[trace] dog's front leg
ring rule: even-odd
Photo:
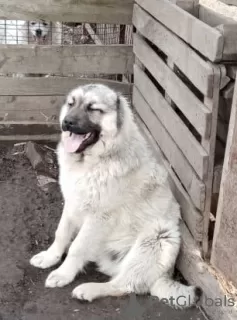
[[[54,242],[52,244],[48,249],[37,254],[31,258],[30,263],[32,265],[43,269],[48,268],[58,263],[69,246],[72,239],[75,235],[76,227],[71,221],[69,217],[71,213],[72,207],[68,205],[66,200],[63,211],[57,230],[56,230]]]
[[[100,247],[106,233],[105,226],[101,227],[101,222],[91,216],[86,218],[78,234],[72,243],[70,247],[66,258],[60,267],[49,274],[45,284],[46,287],[60,287],[64,286],[73,281],[73,280],[78,272],[82,271],[84,266],[90,261],[95,261],[97,255],[100,250]]]

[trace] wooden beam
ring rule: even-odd
[[[183,275],[186,280],[191,284],[196,285],[202,288],[204,294],[200,304],[211,320],[237,320],[237,313],[235,305],[235,295],[230,293],[228,284],[223,276],[215,270],[207,263],[202,258],[200,249],[195,242],[186,226],[182,223],[181,225],[182,241],[181,251],[177,263],[177,267]],[[228,261],[230,265],[230,260],[228,260]]]
[[[96,78],[87,78],[65,77],[30,77],[20,78],[4,77],[0,77],[1,96],[49,96],[63,96],[69,93],[69,91],[79,86],[93,83],[98,84],[103,84],[124,95],[130,95],[132,91],[132,84],[124,83],[116,81],[104,79]]]
[[[49,122],[58,119],[60,110],[65,98],[64,96],[0,96],[0,121],[30,121]]]
[[[0,141],[5,142],[12,142],[10,143],[17,142],[29,141],[48,142],[58,142],[60,138],[60,134],[47,134],[41,133],[43,134],[33,135],[35,134],[23,135],[18,135],[20,134],[6,136],[4,135],[0,135]]]
[[[15,73],[26,73],[57,74],[64,75],[80,73],[83,74],[99,74],[103,73],[108,74],[119,74],[132,73],[133,67],[133,57],[132,46],[122,45],[109,45],[100,46],[96,45],[64,46],[43,46],[29,45],[25,46],[21,45],[0,45],[0,73],[4,74]]]
[[[223,24],[218,26],[217,28],[221,33],[222,34],[225,41],[224,44],[224,48],[222,56],[222,60],[227,61],[236,61],[237,57],[237,32],[236,34],[237,26],[237,21],[236,23],[228,24]]]
[[[14,121],[0,121],[0,136],[15,136],[19,135],[19,139],[21,135],[25,136],[26,135],[41,135],[39,134],[46,135],[56,134],[60,133],[60,129],[59,124],[58,122],[50,122],[28,121],[20,121],[22,122]]]
[[[237,177],[237,113],[237,83],[236,81],[229,125],[228,135],[224,161],[219,198],[213,244],[211,259],[212,264],[222,272],[225,274],[226,278],[233,282],[236,287],[237,285],[236,275],[237,271],[237,259],[236,252],[237,242],[236,238],[237,226],[236,213],[237,207],[236,203],[237,191],[236,185]]]
[[[230,18],[224,15],[214,11],[204,5],[199,4],[198,6],[199,8],[199,19],[205,23],[212,27],[215,27],[219,25],[224,24],[236,23],[236,20]]]
[[[133,0],[100,0],[94,1],[88,0],[76,1],[66,0],[62,1],[54,0],[47,0],[47,5],[44,0],[25,0],[20,2],[17,0],[0,0],[0,15],[1,19],[12,19],[29,20],[44,19],[50,21],[78,22],[121,24],[130,24],[132,19],[132,12]]]

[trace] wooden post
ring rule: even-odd
[[[237,247],[237,240],[236,236],[237,230],[237,156],[237,82],[236,80],[230,120],[228,135],[222,176],[219,199],[214,236],[211,259],[211,263],[224,274],[227,279],[232,281],[237,286],[237,280],[236,276],[237,272],[237,257],[236,253]]]

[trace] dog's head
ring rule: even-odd
[[[37,43],[41,43],[44,42],[50,31],[50,22],[48,22],[44,20],[40,20],[38,21],[29,21],[29,31],[32,36]]]
[[[70,92],[66,99],[65,103],[62,108],[60,116],[60,122],[62,130],[62,142],[66,151],[72,153],[82,153],[97,147],[97,152],[100,149],[102,153],[106,147],[108,152],[108,150],[118,137],[124,123],[124,113],[127,106],[126,99],[106,86],[98,84],[92,84],[79,87]]]

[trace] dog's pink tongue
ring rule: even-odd
[[[79,148],[85,137],[85,135],[81,135],[72,133],[70,136],[64,138],[64,147],[67,152],[72,153],[76,152]]]

